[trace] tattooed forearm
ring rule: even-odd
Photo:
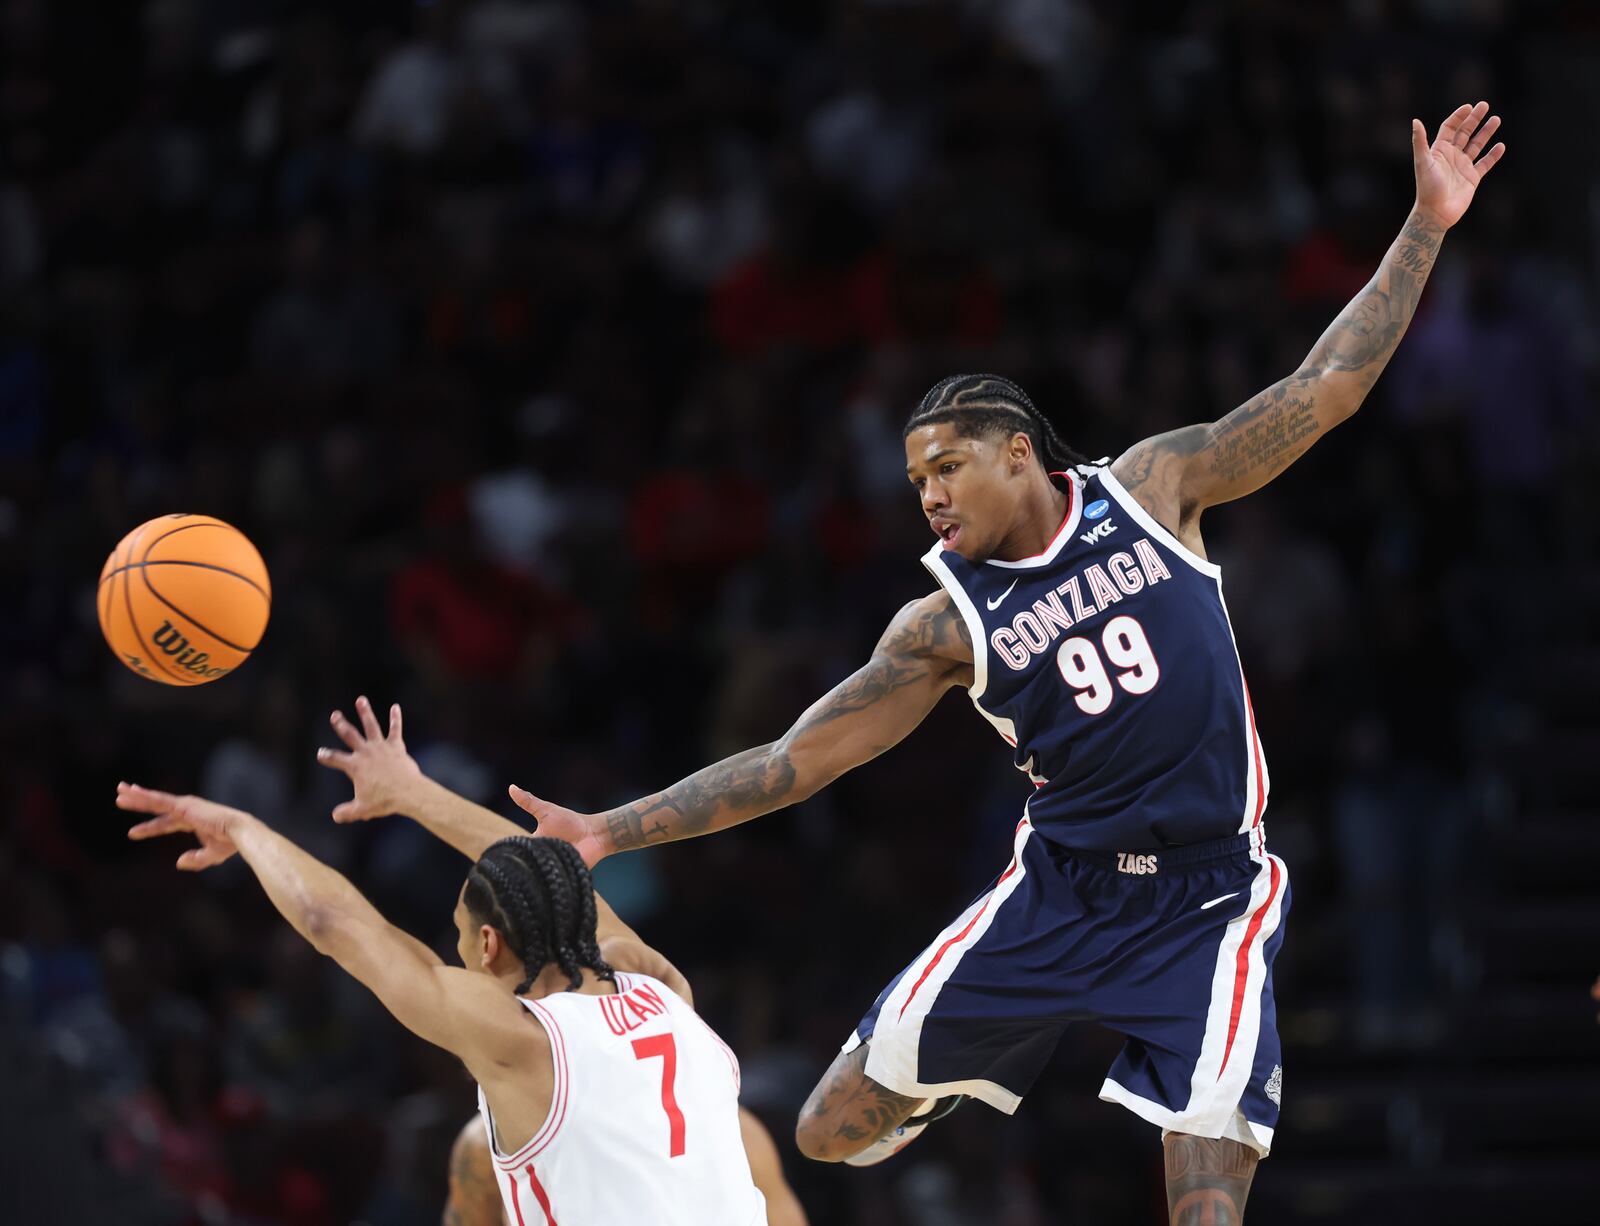
[[[1350,374],[1357,378],[1330,381],[1342,396],[1355,398],[1350,408],[1352,412],[1383,370],[1413,317],[1427,279],[1437,259],[1445,229],[1414,210],[1373,278],[1315,344],[1301,374],[1331,375]]]
[[[684,779],[667,790],[603,814],[606,828],[615,850],[622,851],[662,841],[693,836],[707,831],[719,816],[726,819],[718,825],[726,825],[760,815],[792,802],[796,774],[788,753],[779,745],[766,745],[740,753]]]
[[[1395,351],[1418,306],[1424,284],[1439,254],[1444,228],[1413,211],[1374,277],[1316,342],[1301,369],[1244,404],[1209,428],[1209,444],[1203,457],[1210,490],[1234,496],[1260,486],[1304,452],[1320,434],[1357,409]]]
[[[1168,1200],[1171,1226],[1239,1226],[1259,1157],[1253,1150],[1237,1141],[1205,1138],[1173,1132],[1164,1138]]]
[[[1170,524],[1187,522],[1197,509],[1236,498],[1259,488],[1305,452],[1320,435],[1357,410],[1394,353],[1419,304],[1423,288],[1439,253],[1445,228],[1414,210],[1371,281],[1346,307],[1319,339],[1299,370],[1255,396],[1213,424],[1188,427],[1143,441],[1115,462],[1114,475],[1159,519]]]

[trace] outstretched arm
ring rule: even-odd
[[[122,810],[150,815],[128,832],[132,839],[146,839],[174,833],[194,833],[201,845],[180,855],[177,867],[190,870],[206,869],[237,854],[251,867],[274,906],[305,939],[373,991],[395,1018],[418,1036],[459,1056],[480,1081],[492,1081],[502,1070],[524,1058],[529,1037],[543,1032],[527,1025],[517,999],[492,977],[445,965],[426,945],[388,923],[350,881],[248,813],[192,796],[179,796],[119,783],[116,803]]]
[[[381,728],[370,701],[363,695],[355,701],[359,729],[338,709],[330,715],[330,724],[348,750],[318,749],[317,761],[348,776],[355,794],[332,811],[335,822],[345,823],[398,814],[407,815],[435,836],[475,862],[490,845],[504,838],[529,835],[528,829],[454,792],[425,775],[406,749],[403,737],[403,714],[399,703],[391,704],[387,733]],[[596,891],[598,941],[639,938]],[[624,964],[621,969],[655,974],[655,970]]]
[[[583,814],[549,803],[513,785],[511,798],[539,821],[536,833],[572,842],[591,866],[610,853],[711,832],[801,801],[852,768],[872,759],[905,738],[949,687],[971,682],[973,649],[965,622],[943,590],[907,604],[886,629],[867,664],[810,707],[780,740],[740,753],[702,770],[661,792],[601,814]],[[347,773],[357,785],[357,796],[334,810],[335,820],[346,821],[405,811],[458,850],[475,857],[497,839],[528,832],[426,779],[407,756],[407,766],[363,795],[361,770],[378,755],[404,755],[399,708],[392,708],[389,734],[384,734],[364,697],[357,704],[365,735],[336,711],[331,722],[350,752],[321,749],[318,761]],[[609,920],[621,923],[604,907],[601,937]]]
[[[403,738],[403,712],[398,702],[390,707],[388,732],[383,731],[369,700],[361,695],[355,703],[359,729],[337,710],[330,715],[331,725],[348,750],[319,749],[318,761],[348,776],[355,794],[332,811],[335,820],[342,823],[382,817],[397,813],[411,817],[427,830],[475,861],[495,841],[530,833],[525,828],[427,778],[407,750]],[[659,979],[692,1005],[692,994],[686,978],[666,957],[643,941],[596,891],[597,925],[596,936],[603,958],[617,970],[638,972]]]
[[[513,798],[540,820],[541,832],[554,834],[604,854],[715,832],[806,799],[845,772],[885,752],[917,726],[949,687],[970,683],[973,649],[964,620],[943,591],[905,605],[884,633],[867,664],[812,705],[778,741],[750,749],[697,772],[668,789],[601,814],[577,815],[524,793]]]
[[[1318,438],[1357,410],[1388,363],[1413,317],[1447,229],[1462,217],[1482,177],[1504,154],[1503,142],[1483,151],[1501,121],[1481,102],[1474,107],[1461,106],[1442,125],[1430,148],[1421,122],[1413,120],[1412,137],[1417,196],[1414,207],[1371,281],[1346,307],[1315,344],[1299,369],[1215,422],[1183,428],[1139,442],[1113,464],[1113,474],[1159,520],[1182,531],[1207,507],[1235,499],[1257,490],[1309,449]]]

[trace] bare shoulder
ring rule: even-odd
[[[1184,487],[1189,460],[1207,445],[1211,427],[1204,425],[1193,425],[1148,438],[1127,449],[1111,466],[1112,474],[1141,506],[1168,529],[1175,532],[1198,516],[1198,503],[1188,496]]]
[[[873,654],[905,659],[919,659],[952,667],[971,666],[974,660],[972,639],[964,618],[948,593],[942,589],[907,603],[896,615],[878,642]]]
[[[551,1069],[551,1041],[545,1030],[504,983],[488,975],[456,967],[440,967],[437,991],[448,1000],[454,1019],[454,1042],[448,1045],[480,1082],[510,1071],[515,1076],[549,1076]]]

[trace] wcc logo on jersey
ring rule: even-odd
[[[1117,525],[1112,521],[1108,519],[1095,525],[1090,531],[1080,534],[1080,540],[1086,544],[1092,544],[1103,539],[1116,531]]]

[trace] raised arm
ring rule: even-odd
[[[237,854],[251,867],[274,906],[306,940],[369,988],[402,1025],[422,1038],[457,1055],[480,1082],[494,1083],[507,1068],[523,1063],[525,1076],[541,1071],[524,1067],[529,1043],[540,1040],[541,1028],[528,1026],[517,999],[492,977],[445,965],[426,945],[387,922],[350,881],[248,813],[192,796],[178,796],[119,783],[116,804],[123,810],[150,816],[129,831],[130,838],[145,839],[176,833],[194,833],[201,845],[180,855],[177,867],[189,870],[207,869]]]
[[[960,614],[942,591],[906,604],[890,624],[867,663],[811,706],[779,740],[744,751],[693,774],[663,791],[600,814],[577,814],[514,788],[513,799],[540,821],[540,833],[555,835],[577,845],[591,863],[604,855],[721,830],[806,799],[845,772],[868,761],[899,742],[916,727],[948,688],[972,682],[972,643]]]
[[[444,787],[424,774],[406,748],[403,736],[403,711],[398,703],[391,705],[387,732],[382,729],[370,701],[363,695],[355,703],[359,728],[337,710],[330,715],[331,727],[348,748],[344,751],[325,748],[318,750],[317,761],[348,776],[355,794],[332,810],[335,821],[343,823],[401,814],[409,817],[473,861],[500,839],[528,834],[522,826]],[[686,1000],[691,998],[687,981],[671,962],[644,942],[596,891],[597,940],[608,963],[620,969],[652,975],[668,984]]]
[[[1412,141],[1417,190],[1414,206],[1371,281],[1346,307],[1315,344],[1300,368],[1216,421],[1182,428],[1138,443],[1113,463],[1113,474],[1157,518],[1183,535],[1206,507],[1236,499],[1257,490],[1309,449],[1318,438],[1357,410],[1388,363],[1413,316],[1447,230],[1465,213],[1479,181],[1504,153],[1503,142],[1483,151],[1501,121],[1482,103],[1458,108],[1442,125],[1430,148],[1421,121],[1412,120]]]

